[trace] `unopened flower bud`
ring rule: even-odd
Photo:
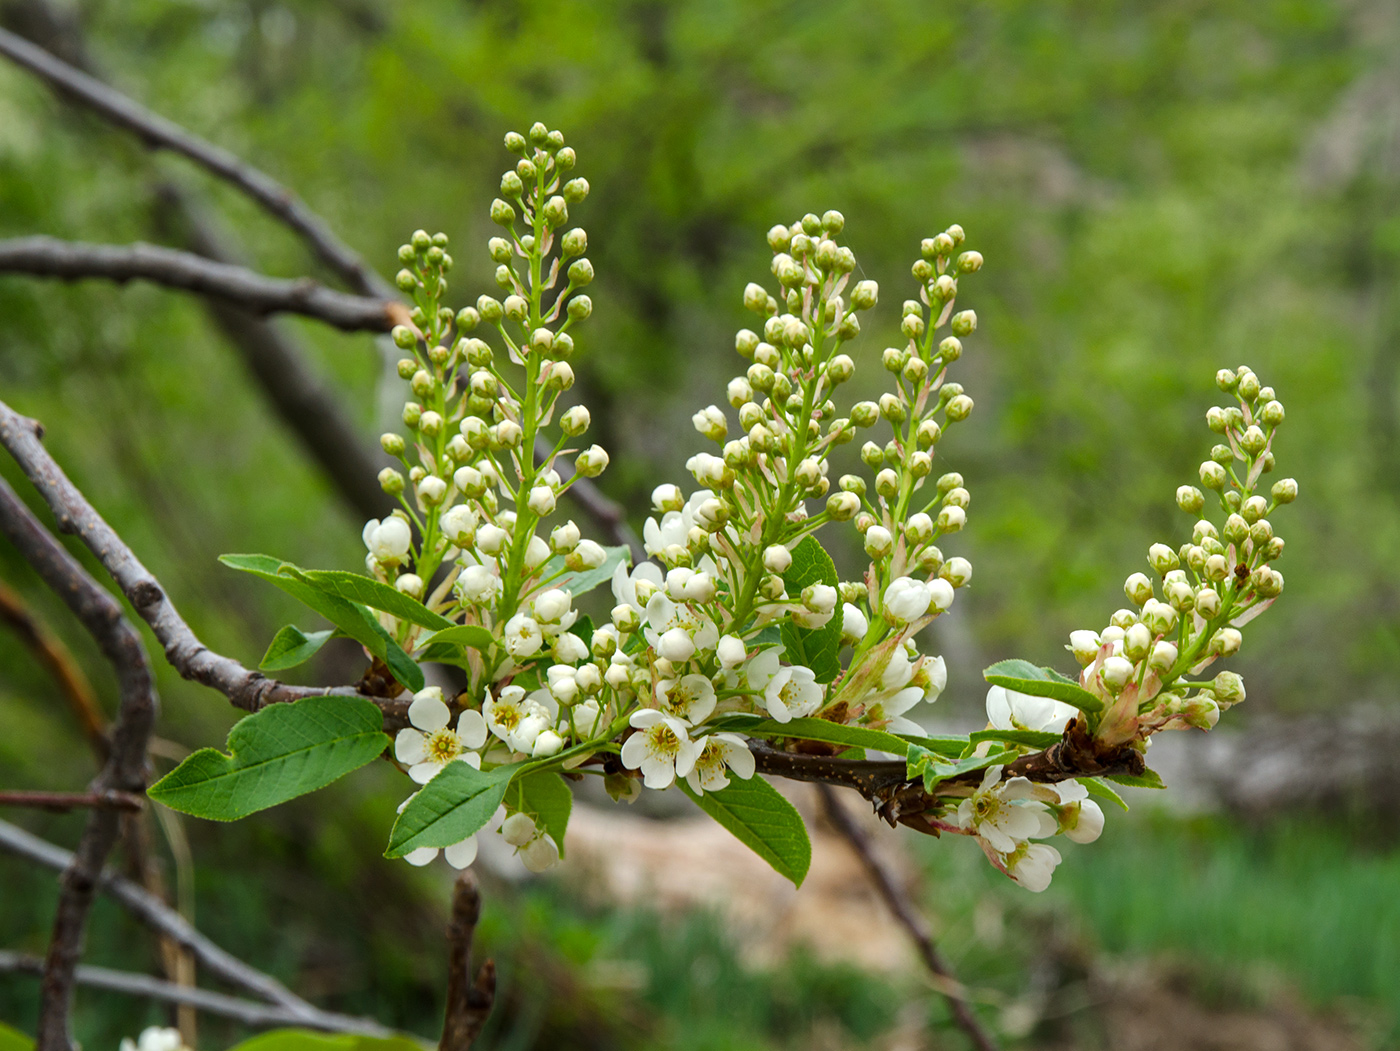
[[[611,612],[611,621],[620,633],[627,635],[633,634],[640,629],[640,616],[637,610],[631,605],[624,603],[614,607]]]
[[[592,305],[591,298],[585,294],[576,294],[568,300],[567,313],[570,320],[579,321],[586,320],[592,314]],[[571,266],[571,278],[573,268]]]
[[[1267,443],[1267,439],[1262,430],[1256,425],[1250,425],[1239,438],[1240,447],[1251,456],[1256,456],[1263,451]]]
[[[864,539],[864,548],[867,554],[873,559],[883,558],[889,554],[893,547],[893,539],[889,531],[882,526],[874,525],[866,531]]]
[[[951,422],[960,422],[966,419],[970,414],[974,405],[973,399],[964,394],[960,394],[949,400],[945,408],[946,417]]]
[[[1242,677],[1235,672],[1223,671],[1217,674],[1211,685],[1211,691],[1217,702],[1224,708],[1244,701],[1246,697],[1246,690]]]
[[[1195,486],[1183,485],[1176,490],[1176,500],[1179,507],[1184,511],[1190,514],[1198,514],[1204,506],[1204,495]]]
[[[1082,666],[1087,666],[1096,656],[1100,646],[1100,639],[1099,634],[1090,630],[1082,629],[1070,632],[1070,641],[1067,647]]]
[[[953,315],[951,322],[952,333],[960,337],[966,337],[977,329],[977,316],[974,310],[965,310]]]
[[[1225,627],[1220,629],[1212,639],[1208,651],[1218,656],[1225,657],[1233,656],[1240,650],[1242,643],[1241,633],[1237,629]]]
[[[1127,658],[1136,664],[1147,656],[1152,644],[1153,633],[1145,624],[1137,623],[1127,628],[1123,641],[1124,653]]]
[[[838,522],[851,520],[860,509],[860,500],[856,494],[849,492],[838,492],[829,497],[825,508],[831,519]]]
[[[595,444],[579,454],[575,461],[575,469],[578,474],[587,478],[592,478],[601,475],[608,465],[609,461],[608,455],[602,447]]]
[[[1144,605],[1148,599],[1153,597],[1153,585],[1144,573],[1134,573],[1127,578],[1124,587],[1124,593],[1135,605],[1140,606]]]
[[[1258,397],[1260,390],[1260,384],[1256,375],[1251,371],[1245,371],[1239,377],[1236,392],[1241,399],[1247,402],[1252,402]]]
[[[1298,488],[1296,480],[1289,478],[1279,480],[1272,486],[1271,493],[1274,501],[1279,504],[1287,504],[1292,502],[1296,499]]]
[[[942,507],[937,518],[937,524],[941,533],[952,533],[960,530],[966,525],[966,511],[961,507],[954,505]]]
[[[390,495],[397,495],[403,492],[405,487],[405,480],[402,474],[393,468],[387,467],[378,472],[378,480],[382,490]]]
[[[878,284],[872,280],[864,280],[857,283],[851,294],[851,302],[853,307],[858,310],[867,310],[873,308],[878,303]]]
[[[1200,466],[1199,472],[1201,481],[1206,488],[1214,490],[1222,490],[1227,480],[1227,475],[1224,467],[1213,461],[1204,461]]]
[[[1110,656],[1104,661],[1101,671],[1102,680],[1109,690],[1115,693],[1120,692],[1132,676],[1134,669],[1132,662],[1122,656]]]
[[[591,422],[591,416],[588,409],[581,405],[570,407],[560,418],[560,427],[565,434],[571,437],[576,437],[586,432]]]
[[[972,566],[969,560],[960,556],[955,556],[942,565],[938,575],[956,588],[961,588],[970,582],[972,574]]]

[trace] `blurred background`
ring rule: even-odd
[[[746,281],[769,279],[764,230],[809,211],[842,210],[848,242],[883,294],[861,341],[869,389],[879,383],[878,352],[894,335],[919,241],[958,221],[988,261],[959,297],[981,320],[956,373],[978,407],[938,448],[974,494],[968,529],[944,549],[971,558],[977,575],[930,645],[948,656],[952,682],[930,717],[961,731],[982,725],[981,667],[1011,655],[1067,666],[1067,632],[1105,624],[1152,541],[1185,541],[1191,524],[1172,499],[1214,442],[1204,423],[1217,367],[1249,364],[1287,406],[1277,473],[1299,479],[1301,499],[1274,517],[1288,589],[1229,666],[1245,674],[1250,697],[1213,732],[1161,745],[1165,799],[1139,798],[1092,847],[1070,847],[1049,892],[1031,896],[991,871],[971,844],[882,836],[986,1021],[1015,1047],[1392,1047],[1400,1036],[1400,876],[1395,794],[1400,787],[1400,286],[1400,8],[1383,0],[1169,0],[1132,4],[1076,2],[501,2],[349,0],[0,0],[0,23],[90,67],[133,96],[290,184],[383,274],[413,228],[449,233],[458,306],[494,288],[485,245],[507,131],[541,120],[564,131],[594,192],[573,218],[588,230],[596,312],[580,333],[579,393],[614,464],[601,483],[641,523],[654,484],[687,480],[692,411],[724,396]],[[957,1048],[963,1039],[837,839],[819,833],[814,881],[794,897],[736,861],[726,885],[704,875],[730,848],[691,829],[683,800],[673,814],[586,818],[588,864],[536,882],[487,863],[485,942],[502,966],[502,998],[482,1046],[505,1048]],[[47,445],[214,648],[254,665],[276,629],[300,616],[289,598],[219,566],[219,553],[257,550],[316,567],[358,568],[364,512],[303,445],[248,364],[258,338],[196,299],[145,285],[73,284],[0,276],[0,398],[47,425]],[[380,763],[323,792],[229,827],[166,818],[152,836],[170,890],[214,938],[323,1004],[431,1035],[440,1019],[448,875],[379,858],[402,783]],[[0,62],[0,235],[193,245],[214,235],[230,255],[278,277],[317,273],[296,240],[232,190],[62,102],[19,68]],[[5,787],[79,788],[93,767],[74,713],[15,633],[0,630],[0,769]],[[272,326],[339,400],[364,449],[400,401],[373,339],[282,319]],[[52,875],[0,855],[0,946],[42,953],[56,892]],[[78,625],[0,541],[0,572],[12,607],[28,609],[74,650],[109,712],[115,683]],[[161,670],[164,758],[221,740],[234,715],[221,698]],[[77,1034],[93,1050],[167,1017],[163,1008],[80,990]],[[154,971],[159,954],[109,903],[98,903],[89,960]],[[0,975],[0,1017],[32,1032],[38,983]],[[304,681],[346,681],[360,670],[354,652],[328,646]],[[4,816],[71,847],[81,817]],[[200,1047],[224,1048],[246,1032],[202,1018]],[[732,903],[756,895],[768,904],[759,924]],[[838,565],[855,567],[855,547],[833,530]],[[38,505],[8,459],[0,472]]]

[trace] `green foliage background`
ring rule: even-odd
[[[1054,0],[935,4],[924,1],[460,3],[86,1],[78,6],[95,57],[125,91],[282,178],[386,274],[406,233],[419,225],[453,237],[454,293],[464,304],[491,287],[485,211],[506,160],[500,136],[537,118],[564,130],[595,190],[576,218],[589,230],[596,312],[580,336],[579,391],[614,462],[603,484],[640,516],[655,483],[686,480],[682,462],[700,444],[689,413],[724,394],[746,280],[767,278],[766,227],[809,211],[840,208],[865,274],[881,281],[883,303],[863,340],[866,383],[878,384],[878,352],[893,335],[919,239],[958,221],[989,261],[959,299],[982,319],[958,371],[978,409],[939,448],[974,493],[968,531],[945,549],[972,558],[977,574],[939,643],[950,658],[952,685],[939,706],[973,720],[981,703],[977,668],[1010,655],[1063,666],[1067,631],[1105,623],[1151,541],[1182,542],[1190,525],[1171,500],[1213,441],[1203,422],[1217,366],[1249,363],[1289,407],[1278,458],[1303,495],[1274,521],[1287,543],[1285,600],[1253,627],[1236,666],[1250,682],[1250,703],[1229,717],[1390,698],[1400,646],[1400,324],[1395,52],[1400,16],[1381,0],[1165,0],[1124,6]],[[277,626],[297,619],[291,600],[217,565],[217,553],[258,549],[306,566],[355,568],[363,556],[359,527],[265,406],[196,301],[146,286],[61,285],[0,277],[0,398],[47,423],[49,448],[157,575],[208,644],[254,664]],[[0,237],[39,233],[108,243],[161,238],[154,187],[163,178],[193,188],[266,273],[299,276],[310,265],[297,242],[230,190],[65,106],[20,71],[0,63]],[[76,784],[85,763],[60,700],[7,634],[0,634],[0,765],[18,783]],[[289,320],[369,438],[381,413],[379,358],[372,341]],[[233,713],[162,669],[165,735],[193,746],[221,740]],[[92,647],[3,546],[0,569],[87,658]],[[308,672],[324,681],[356,673],[352,647],[331,643]],[[303,818],[275,817],[247,835],[283,845]],[[322,860],[329,871],[353,855],[340,841]],[[111,683],[95,659],[88,663],[110,703]],[[835,548],[838,567],[854,567],[854,547]]]

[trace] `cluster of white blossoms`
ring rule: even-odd
[[[966,737],[928,738],[910,712],[945,689],[944,660],[919,650],[918,634],[953,604],[973,567],[939,546],[966,525],[970,497],[961,474],[935,471],[935,451],[948,428],[968,418],[974,402],[948,374],[978,323],[973,311],[955,309],[960,281],[984,264],[958,225],[923,241],[912,271],[919,294],[901,305],[898,342],[878,355],[884,390],[873,400],[837,400],[858,372],[852,345],[879,296],[875,281],[862,280],[835,210],[770,229],[772,285],[748,284],[742,302],[759,320],[735,337],[744,368],[692,421],[705,446],[685,462],[694,483],[657,486],[643,536],[648,561],[631,568],[626,548],[601,546],[559,512],[571,486],[606,469],[607,452],[586,442],[590,413],[572,398],[574,329],[591,315],[586,234],[568,216],[590,191],[560,133],[539,124],[505,141],[518,158],[490,212],[501,233],[488,242],[499,292],[455,313],[446,306],[447,237],[419,231],[400,251],[398,286],[416,305],[393,335],[412,396],[402,411],[406,434],[384,434],[382,448],[401,464],[380,474],[400,509],[365,526],[366,568],[378,583],[353,592],[379,614],[378,680],[416,684],[393,754],[420,789],[400,808],[389,855],[470,865],[488,821],[534,872],[558,861],[571,798],[565,780],[598,775],[616,800],[677,785],[729,827],[756,807],[800,839],[801,817],[757,774],[808,776],[792,764],[839,755],[847,766],[870,750],[906,757],[908,776],[893,796],[863,787],[889,820],[974,837],[996,867],[1033,891],[1045,888],[1061,855],[1045,839],[1095,840],[1105,821],[1095,797],[1121,802],[1104,780],[1155,780],[1140,758],[1155,731],[1214,725],[1220,710],[1245,697],[1237,674],[1192,681],[1211,662],[1239,650],[1241,626],[1275,601],[1284,581],[1272,564],[1283,550],[1267,516],[1297,494],[1292,479],[1273,485],[1271,502],[1254,491],[1274,465],[1273,438],[1284,408],[1247,367],[1218,374],[1236,404],[1211,410],[1207,422],[1224,439],[1201,469],[1202,485],[1220,494],[1223,522],[1202,517],[1180,550],[1158,543],[1124,587],[1130,602],[1102,631],[1074,631],[1069,648],[1082,666],[1078,680],[1016,660],[989,667],[988,728]],[[813,535],[831,522],[854,530],[868,561],[847,581]],[[597,626],[575,607],[584,592],[611,584],[611,616]],[[464,684],[452,697],[424,681],[417,662],[448,664]],[[864,472],[831,475],[836,447],[857,442]],[[1206,496],[1189,485],[1176,494],[1181,508],[1199,515]],[[726,792],[742,806],[708,798]]]
[[[187,1051],[179,1029],[167,1027],[151,1026],[143,1030],[135,1040],[125,1036],[120,1042],[120,1051]]]
[[[1212,408],[1206,416],[1210,429],[1223,438],[1200,468],[1201,485],[1219,494],[1220,522],[1205,514],[1207,498],[1200,488],[1184,484],[1175,495],[1180,509],[1198,517],[1189,542],[1176,549],[1162,542],[1151,545],[1147,559],[1153,574],[1134,572],[1123,587],[1131,606],[1114,613],[1105,629],[1072,631],[1068,648],[1081,667],[1078,685],[1100,703],[1091,715],[1049,696],[1033,696],[994,684],[987,697],[988,724],[996,730],[1062,734],[1078,718],[1100,751],[1128,746],[1144,753],[1158,730],[1212,729],[1221,711],[1245,700],[1244,680],[1234,672],[1222,671],[1206,682],[1193,679],[1218,659],[1232,656],[1242,647],[1241,627],[1271,606],[1283,589],[1283,577],[1272,565],[1285,549],[1268,516],[1297,497],[1297,482],[1289,477],[1273,483],[1269,499],[1257,493],[1262,477],[1275,469],[1274,436],[1285,415],[1283,406],[1248,366],[1217,372],[1217,384],[1237,404]],[[1030,889],[1043,889],[1061,856],[1052,847],[1030,842],[1063,832],[1080,843],[1094,840],[1103,828],[1103,813],[1077,780],[1037,786],[1022,777],[1001,778],[1002,767],[992,766],[978,790],[957,805],[956,828],[974,835],[993,863]]]

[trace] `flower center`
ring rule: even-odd
[[[503,705],[495,708],[492,714],[493,720],[497,725],[508,732],[516,729],[521,721],[523,713],[517,708],[510,705]]]
[[[647,730],[648,742],[653,752],[663,756],[673,756],[679,753],[680,747],[680,741],[672,729],[664,723],[660,723]]]
[[[463,751],[459,736],[455,731],[445,728],[435,732],[428,737],[425,743],[429,759],[436,763],[442,764],[456,758]]]

